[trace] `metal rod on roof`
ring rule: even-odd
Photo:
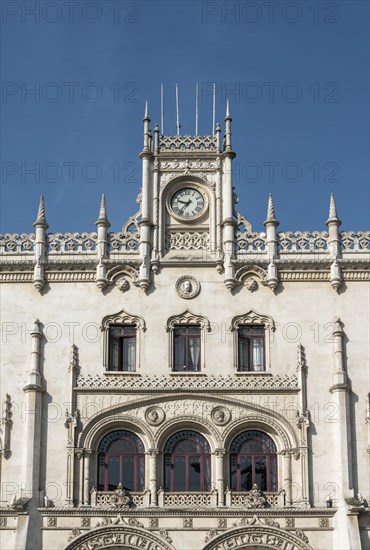
[[[216,85],[214,82],[213,87],[213,112],[212,129],[212,134],[214,137],[215,131],[215,109],[216,89]]]
[[[161,84],[161,134],[164,135],[164,91],[163,84]]]
[[[177,135],[181,134],[180,133],[180,129],[179,112],[179,96],[178,89],[178,85],[176,82],[176,117]]]
[[[196,84],[196,116],[195,131],[195,135],[198,135],[198,87],[198,81]]]

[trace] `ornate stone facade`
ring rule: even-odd
[[[247,219],[236,211],[232,174],[231,115],[227,108],[223,141],[219,125],[214,136],[160,136],[157,126],[151,138],[149,112],[145,109],[142,186],[138,199],[140,208],[118,232],[110,232],[104,195],[94,233],[48,233],[45,204],[41,198],[33,233],[0,236],[0,280],[2,284],[2,375],[0,544],[8,550],[30,548],[45,550],[131,549],[164,550],[206,550],[283,548],[287,550],[356,550],[369,547],[369,450],[370,446],[368,350],[369,316],[368,308],[370,232],[341,232],[333,195],[330,201],[326,232],[280,232],[271,195],[263,231],[254,231]]]

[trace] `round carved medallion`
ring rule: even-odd
[[[195,278],[191,276],[186,275],[181,277],[177,280],[175,287],[177,294],[181,297],[185,299],[189,299],[193,298],[199,294],[200,288],[200,283]]]
[[[165,415],[165,414],[162,408],[157,406],[152,406],[147,409],[145,413],[145,418],[149,425],[155,426],[159,425],[163,422]]]
[[[230,421],[231,415],[230,410],[225,407],[217,406],[212,410],[211,415],[212,421],[217,425],[221,425],[219,426],[225,425]]]

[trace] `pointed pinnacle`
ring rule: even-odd
[[[106,206],[106,200],[104,192],[102,195],[100,208],[99,215],[98,219],[95,225],[100,224],[105,224],[109,228],[110,224],[107,217]]]
[[[273,198],[271,193],[270,192],[268,202],[267,217],[264,223],[266,226],[266,223],[270,223],[272,222],[277,225],[279,224],[278,220],[276,218],[274,207]]]
[[[231,118],[230,111],[230,106],[229,101],[227,98],[226,109],[226,118]]]
[[[330,200],[329,213],[329,217],[326,223],[327,224],[330,222],[335,222],[339,225],[341,224],[341,220],[338,217],[337,213],[335,200],[334,193],[331,193]]]
[[[33,225],[34,227],[37,225],[43,225],[46,229],[49,227],[46,220],[45,213],[45,209],[44,198],[42,194],[41,196],[38,211],[37,218]]]
[[[149,119],[149,115],[148,100],[146,100],[145,107],[144,120],[147,119]]]
[[[331,193],[330,199],[329,218],[337,217],[337,214],[335,200],[334,193]]]

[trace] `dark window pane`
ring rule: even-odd
[[[188,491],[201,491],[201,471],[200,456],[197,457],[189,457],[189,474]]]
[[[200,371],[200,355],[201,351],[200,344],[200,327],[196,325],[189,325],[187,326],[175,327],[174,332],[174,350],[173,367],[175,371]]]
[[[123,456],[122,459],[123,472],[122,479],[122,484],[124,489],[133,491],[135,488],[134,484],[135,478],[134,456]]]
[[[108,466],[108,490],[110,491],[115,490],[120,482],[120,460],[119,456],[109,456],[109,454],[107,458]]]
[[[173,491],[187,491],[186,484],[186,461],[185,457],[178,456],[180,457],[174,457],[173,464]]]
[[[266,461],[266,457],[255,457],[255,478],[254,482],[257,484],[258,488],[262,491],[266,491],[267,489],[267,478]]]
[[[118,371],[135,371],[136,363],[136,327],[131,325],[123,326],[114,325],[109,328],[109,370]]]
[[[265,331],[264,327],[258,326],[241,325],[238,330],[238,370],[243,371],[265,371],[265,360],[264,341]]]
[[[251,457],[245,456],[241,456],[239,464],[240,464],[240,489],[249,491],[252,487],[253,483],[252,468],[252,462]]]

